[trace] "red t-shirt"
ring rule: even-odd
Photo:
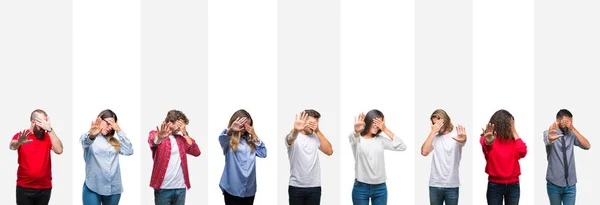
[[[485,170],[489,175],[488,180],[495,183],[504,184],[509,184],[519,182],[519,177],[521,173],[519,159],[524,158],[527,153],[527,147],[521,138],[514,140],[503,140],[497,137],[495,141],[489,146],[485,144],[485,138],[481,135],[480,141],[486,161],[487,161]]]
[[[17,172],[17,186],[34,189],[47,189],[52,188],[51,159],[50,152],[52,145],[49,134],[46,132],[43,140],[38,140],[33,133],[28,136],[28,140],[34,140],[28,143],[20,145],[18,149],[18,162],[19,166]],[[17,141],[19,133],[18,133],[12,138]]]

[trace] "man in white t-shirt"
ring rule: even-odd
[[[433,153],[429,185],[430,205],[441,205],[445,203],[447,205],[454,205],[458,204],[460,180],[459,179],[459,168],[462,152],[462,148],[465,144],[467,139],[465,128],[459,124],[455,130],[447,113],[442,108],[434,111],[430,117],[432,123],[431,130],[421,149],[421,155],[426,156]]]
[[[321,193],[320,166],[318,153],[317,149],[329,156],[333,154],[332,146],[319,129],[319,123],[320,115],[316,110],[309,109],[297,114],[294,126],[290,133],[286,136],[285,143],[288,151],[288,155],[290,163],[290,177],[288,193],[289,193],[289,205],[316,205],[320,204]]]

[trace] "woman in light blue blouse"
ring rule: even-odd
[[[119,155],[123,155],[128,156],[133,154],[133,150],[131,142],[120,128],[117,122],[117,115],[112,111],[107,109],[101,112],[96,119],[91,125],[89,132],[82,135],[80,139],[84,152],[84,159],[86,163],[86,176],[82,195],[83,205],[118,205],[121,194],[123,190],[121,180],[119,161]]]
[[[228,129],[224,130],[219,137],[219,141],[223,150],[225,157],[225,166],[219,185],[223,193],[226,205],[252,205],[254,201],[254,197],[256,192],[256,156],[264,159],[267,155],[267,150],[264,143],[257,136],[253,128],[253,121],[249,113],[244,110],[239,110],[234,113],[229,122]]]

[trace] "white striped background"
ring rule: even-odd
[[[517,129],[528,146],[528,156],[521,160],[521,204],[548,204],[545,188],[546,161],[541,136],[560,108],[568,108],[574,113],[575,125],[595,145],[594,124],[599,113],[595,106],[599,101],[595,94],[599,87],[594,74],[600,66],[600,26],[600,2],[588,0],[560,1],[556,0],[458,1],[326,1],[216,1],[83,1],[58,1],[50,6],[44,1],[1,1],[0,7],[0,93],[4,102],[0,132],[7,144],[16,131],[27,126],[26,117],[34,108],[45,108],[56,119],[53,123],[65,145],[65,154],[53,157],[54,187],[51,204],[81,204],[81,189],[84,177],[84,164],[78,139],[101,109],[112,108],[119,116],[120,124],[134,143],[135,155],[121,158],[124,191],[120,204],[152,204],[153,191],[148,185],[151,160],[145,134],[162,120],[167,109],[181,109],[187,113],[203,154],[198,158],[189,157],[192,188],[188,193],[187,204],[223,204],[223,197],[218,187],[224,160],[216,138],[236,109],[247,109],[255,120],[256,130],[268,147],[268,158],[257,160],[258,189],[255,204],[287,204],[288,166],[282,139],[291,127],[294,113],[313,106],[323,114],[322,129],[333,144],[334,156],[321,155],[323,186],[322,204],[351,204],[354,160],[347,139],[355,114],[377,108],[384,112],[388,126],[409,145],[406,152],[386,153],[389,204],[428,204],[427,188],[430,158],[419,156],[420,146],[429,130],[428,115],[436,108],[446,108],[457,124],[465,124],[469,131],[469,142],[464,151],[461,181],[460,204],[485,204],[487,177],[484,171],[485,161],[478,142],[479,130],[497,109],[507,109],[515,116]],[[577,204],[594,204],[593,191],[600,168],[593,165],[600,153],[593,148],[589,151],[575,151],[579,175]],[[0,195],[7,204],[15,202],[16,152],[1,148],[2,163],[10,165],[0,172]],[[14,98],[41,91],[46,99],[28,98],[24,104]],[[47,86],[53,79],[68,83],[64,86]],[[183,87],[171,82],[182,78],[189,82]],[[52,98],[52,93],[64,94],[61,98]],[[21,78],[36,80],[26,85]]]

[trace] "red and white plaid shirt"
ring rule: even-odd
[[[158,190],[161,186],[165,176],[171,155],[171,143],[169,138],[167,138],[157,145],[154,141],[158,131],[154,130],[149,133],[148,142],[150,146],[154,163],[150,183],[150,187]],[[188,144],[187,140],[182,136],[177,134],[173,136],[176,140],[179,148],[179,152],[181,159],[181,166],[182,164],[184,178],[187,189],[191,189],[189,178],[187,161],[187,157],[186,153],[196,157],[201,155],[201,153],[198,146],[194,140],[192,140],[192,144]]]

